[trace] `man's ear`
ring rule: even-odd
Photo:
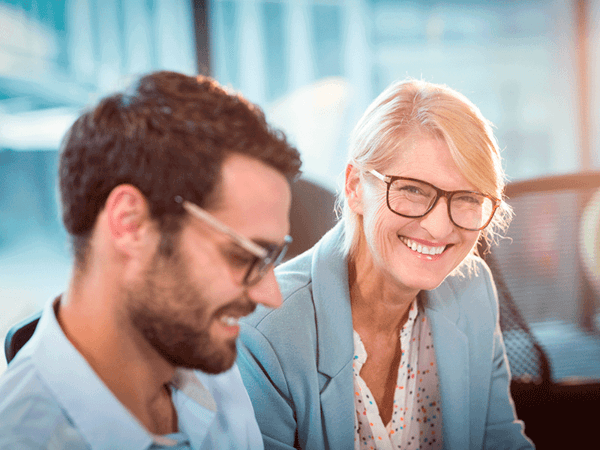
[[[362,197],[362,184],[360,176],[360,170],[351,164],[348,164],[345,173],[345,195],[349,206],[354,213],[362,215],[363,214]]]
[[[124,184],[116,187],[112,190],[107,199],[105,206],[105,212],[107,216],[108,228],[111,240],[118,249],[128,254],[144,243],[145,234],[150,224],[150,216],[148,204],[144,196],[135,186]]]

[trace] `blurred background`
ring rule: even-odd
[[[527,0],[519,1],[457,0],[453,1],[321,0],[0,0],[0,342],[10,325],[41,308],[44,303],[64,289],[70,273],[70,245],[61,224],[56,189],[57,151],[61,138],[82,109],[105,94],[123,86],[135,75],[159,69],[208,74],[262,106],[270,122],[283,129],[303,154],[305,179],[330,191],[336,191],[343,172],[348,134],[369,103],[392,81],[408,77],[446,84],[468,96],[494,124],[510,181],[600,169],[600,71],[600,0]],[[583,318],[581,305],[568,294],[542,303],[526,301],[530,291],[566,289],[563,282],[553,285],[552,271],[543,273],[518,305],[537,338],[551,349],[567,334],[579,333],[582,340],[570,351],[584,351],[585,364],[572,364],[568,354],[550,351],[556,379],[575,377],[600,378],[600,348],[597,331],[597,297],[593,297]],[[529,238],[559,245],[562,234],[547,228]],[[541,255],[513,244],[511,251],[523,260],[531,258],[553,258],[551,251]],[[587,239],[588,251],[597,252],[598,222],[590,219],[594,225]],[[536,277],[512,264],[513,276]],[[4,358],[0,358],[0,374],[5,368]]]

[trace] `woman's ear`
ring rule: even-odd
[[[352,164],[348,164],[345,173],[345,194],[349,207],[354,213],[362,215],[363,214],[362,195],[362,182],[359,169]]]

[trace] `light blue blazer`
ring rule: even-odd
[[[261,307],[242,323],[238,363],[245,384],[250,396],[267,449],[336,449],[349,450],[354,448],[354,415],[352,360],[354,354],[352,320],[348,285],[347,262],[340,252],[343,231],[339,223],[307,252],[279,267],[276,272],[285,302],[276,311]],[[479,275],[471,278],[449,277],[435,290],[426,292],[424,308],[431,324],[439,376],[442,408],[444,448],[449,450],[484,449],[524,449],[533,447],[523,433],[523,423],[517,420],[509,391],[510,374],[501,333],[499,328],[497,295],[488,267],[478,259]]]

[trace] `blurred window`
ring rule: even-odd
[[[189,0],[1,0],[0,5],[0,337],[2,343],[9,325],[37,310],[51,297],[57,295],[66,287],[71,263],[69,244],[61,222],[56,187],[57,183],[58,147],[65,132],[83,108],[108,92],[123,85],[130,76],[157,69],[170,69],[192,74],[196,72],[196,55],[192,7]],[[5,369],[5,358],[0,356],[0,373]]]

